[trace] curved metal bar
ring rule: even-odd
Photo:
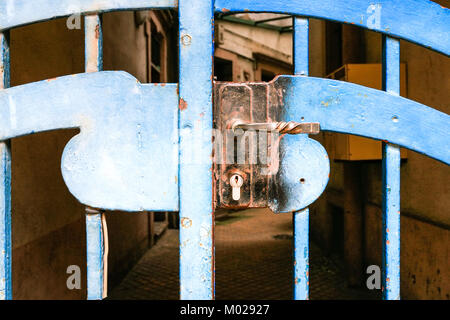
[[[2,0],[0,3],[0,31],[13,28],[24,25],[33,23],[76,14],[97,13],[112,11],[125,10],[154,9],[168,9],[177,8],[178,4],[178,0],[112,0],[110,1],[100,0],[11,0]]]
[[[22,85],[0,91],[0,141],[37,132],[67,128],[80,128],[80,133],[72,138],[66,146],[62,157],[61,168],[64,180],[70,191],[80,202],[90,207],[108,210],[141,211],[178,211],[178,97],[176,84],[141,84],[132,76],[124,72],[114,72],[110,71],[74,75]]]
[[[381,91],[350,83],[320,78],[293,76],[280,76],[274,82],[275,89],[283,93],[283,101],[285,108],[284,121],[296,121],[303,117],[305,122],[319,122],[321,130],[345,133],[381,140],[404,147],[423,154],[450,165],[450,148],[446,147],[450,138],[450,116],[446,114],[411,100]]]
[[[220,13],[255,12],[273,12],[331,20],[355,25],[376,31],[398,38],[404,39],[418,44],[442,53],[450,56],[450,10],[428,0],[404,0],[400,1],[382,0],[373,1],[369,0],[313,0],[309,1],[301,0],[270,0],[215,0],[215,11]]]

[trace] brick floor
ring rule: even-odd
[[[216,221],[215,237],[216,251],[216,299],[292,299],[292,219],[290,214],[275,215],[268,210],[246,210],[220,216]],[[152,249],[147,252],[120,284],[110,292],[109,299],[178,299],[179,292],[178,265],[178,230],[167,230],[165,234]],[[377,293],[347,288],[343,274],[343,268],[338,260],[325,257],[317,246],[311,243],[310,262],[310,299],[370,299],[379,297]]]

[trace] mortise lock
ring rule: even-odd
[[[241,175],[237,174],[235,174],[231,176],[230,181],[230,185],[232,188],[232,196],[233,200],[238,201],[240,200],[241,192],[241,187],[243,184],[244,180]]]
[[[325,151],[315,140],[310,139],[308,135],[320,133],[320,124],[311,116],[304,114],[288,114],[290,101],[287,82],[290,78],[279,78],[279,80],[271,82],[238,83],[214,82],[214,122],[213,129],[214,185],[214,207],[219,208],[240,209],[269,207],[273,212],[284,212],[302,209],[311,202],[311,200],[323,187],[328,178],[329,161]],[[318,174],[316,168],[324,168]]]

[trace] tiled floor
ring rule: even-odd
[[[290,214],[276,215],[267,210],[245,210],[226,215],[216,221],[215,237],[216,251],[216,299],[292,299],[292,223]],[[109,295],[109,299],[178,299],[179,290],[178,267],[178,230],[167,230],[165,234],[152,249],[148,251],[122,282]],[[377,293],[347,288],[339,261],[325,257],[317,246],[311,243],[310,262],[310,299],[369,299],[377,297]]]

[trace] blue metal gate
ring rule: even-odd
[[[9,139],[42,131],[66,128],[80,128],[80,134],[71,139],[64,151],[61,166],[64,179],[70,191],[79,201],[87,206],[86,217],[88,281],[88,299],[102,299],[105,289],[103,276],[104,240],[102,222],[103,210],[146,211],[180,211],[180,299],[214,299],[214,222],[211,130],[213,126],[213,79],[212,74],[214,13],[270,12],[294,15],[295,76],[280,76],[273,84],[283,90],[283,121],[303,121],[307,123],[320,123],[321,130],[359,135],[383,141],[383,237],[384,299],[400,299],[400,146],[425,154],[446,164],[450,164],[450,149],[445,147],[449,140],[450,116],[399,96],[399,38],[411,41],[446,55],[450,55],[450,10],[426,0],[379,0],[375,2],[364,0],[290,0],[121,0],[109,1],[83,0],[5,0],[0,3],[1,83],[0,108],[0,299],[12,299],[11,276],[11,161]],[[156,85],[139,83],[125,72],[102,72],[102,39],[100,14],[109,10],[178,9],[180,26],[179,32],[180,76],[179,84]],[[15,27],[79,13],[85,16],[85,61],[86,73],[9,88],[9,30]],[[308,17],[354,24],[383,34],[383,83],[385,92],[337,81],[308,77]],[[287,198],[283,207],[272,206],[273,210],[294,212],[294,299],[308,299],[309,285],[309,214],[307,205],[316,199],[325,187],[328,177],[303,185],[295,174],[299,170],[313,176],[328,175],[329,163],[314,165],[299,158],[327,157],[324,149],[305,134],[284,138],[279,180]],[[105,174],[102,159],[108,159],[114,170]],[[197,150],[195,162],[190,160],[192,150]]]

